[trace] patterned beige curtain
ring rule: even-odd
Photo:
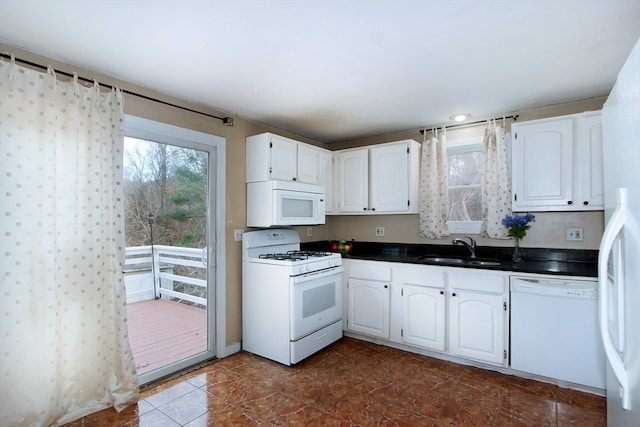
[[[121,91],[101,93],[98,86],[84,87],[75,80],[68,82],[58,81],[52,70],[42,73],[18,66],[12,61],[0,61],[0,201],[0,251],[0,426],[42,426],[59,425],[112,405],[119,410],[138,399],[138,381],[127,337],[125,294],[122,272],[124,256],[124,228],[122,212],[122,158],[124,117]]]
[[[511,192],[510,161],[507,137],[503,127],[496,127],[495,121],[488,123],[484,133],[483,146],[483,171],[482,190],[483,194],[482,201],[483,216],[482,235],[489,238],[504,239],[508,238],[506,229],[501,222],[504,217],[511,213]]]
[[[439,140],[435,130],[431,131],[432,139],[427,141],[425,129],[425,138],[422,145],[420,185],[420,229],[421,235],[430,239],[441,239],[449,235],[447,224],[448,200],[448,172],[446,142],[446,134],[444,130]]]

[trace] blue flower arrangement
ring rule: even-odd
[[[524,215],[519,215],[515,214],[511,215],[507,215],[502,221],[502,224],[506,227],[508,227],[508,236],[514,237],[517,241],[525,237],[527,231],[530,227],[529,223],[535,221],[535,216],[529,213],[528,213]]]

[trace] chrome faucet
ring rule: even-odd
[[[476,247],[476,243],[474,239],[469,236],[464,236],[469,239],[470,243],[458,238],[454,238],[452,242],[455,245],[463,245],[469,250],[471,254],[470,258],[476,258],[476,254],[475,251]]]

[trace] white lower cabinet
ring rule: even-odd
[[[401,289],[402,299],[402,327],[401,331],[402,341],[407,344],[414,345],[439,351],[445,351],[445,291],[442,289],[420,286],[406,285]]]
[[[355,279],[350,279],[348,296],[349,300],[349,307],[348,324],[350,330],[381,338],[389,338],[389,300],[390,288],[389,284],[383,282]]]
[[[501,272],[458,268],[449,270],[449,350],[453,355],[506,366],[508,362],[508,324],[509,276],[507,272]]]
[[[504,299],[502,295],[481,293],[465,290],[454,290],[449,301],[450,314],[449,319],[450,352],[455,355],[496,364],[503,364],[506,360],[506,346],[504,337],[505,321]]]
[[[382,263],[371,263],[364,261],[351,261],[349,271],[349,277],[347,283],[348,290],[347,294],[348,303],[347,326],[348,330],[380,338],[389,339],[391,275],[391,267]]]
[[[347,330],[389,340],[393,342],[501,366],[507,366],[508,356],[508,273],[449,267],[393,265],[372,261],[352,261],[350,265],[348,295],[348,315]]]
[[[394,328],[394,332],[399,331],[399,337],[396,332],[392,338],[403,343],[438,351],[445,351],[446,341],[446,273],[444,269],[419,266],[413,267],[400,266],[393,269],[394,303]]]

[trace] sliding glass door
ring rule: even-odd
[[[225,196],[217,182],[219,138],[209,135],[128,116],[124,156],[126,247],[125,283],[127,290],[127,312],[130,343],[141,385],[216,356],[216,296],[219,241],[217,234],[223,232],[218,225],[216,207]]]

